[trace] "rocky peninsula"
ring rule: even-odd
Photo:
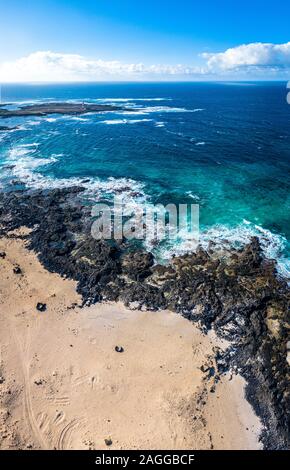
[[[74,115],[79,115],[89,113],[101,112],[116,111],[130,111],[130,109],[125,107],[109,105],[95,104],[88,103],[52,102],[47,103],[35,104],[27,106],[20,106],[19,108],[10,110],[5,108],[4,105],[0,109],[0,118],[22,117],[26,117],[33,116],[38,117],[45,116],[51,114]]]
[[[5,132],[15,130],[19,128],[16,126],[12,127],[6,126],[0,126],[0,132]]]

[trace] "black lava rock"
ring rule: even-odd
[[[20,267],[19,266],[15,266],[13,269],[13,273],[18,275],[23,273],[22,272],[22,271]]]
[[[45,303],[39,303],[41,302],[37,303],[36,308],[38,311],[42,312],[46,311],[47,306],[46,305]]]

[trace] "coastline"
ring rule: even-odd
[[[41,117],[46,116],[51,114],[72,115],[79,115],[94,112],[103,113],[101,112],[124,111],[132,111],[128,108],[124,108],[120,106],[103,105],[99,104],[81,103],[53,102],[43,104],[37,104],[26,106],[21,106],[16,109],[12,110],[7,110],[4,104],[0,110],[0,118],[23,117],[31,116],[34,117],[36,116]]]
[[[155,2],[49,1],[37,2],[6,2],[1,10],[0,93],[0,456],[19,466],[33,461],[52,466],[73,463],[128,468],[130,464],[175,465],[224,464],[225,460],[277,460],[290,450],[290,43],[289,30],[290,2],[245,2],[233,5],[228,2]]]
[[[90,234],[91,221],[88,208],[81,204],[82,188],[74,187],[61,190],[39,191],[17,191],[1,195],[0,205],[1,215],[1,235],[12,242],[17,236],[14,231],[28,226],[29,231],[22,237],[31,253],[35,252],[45,272],[60,279],[62,283],[73,282],[81,312],[92,309],[104,308],[104,302],[122,302],[139,321],[145,314],[150,330],[157,315],[175,315],[206,338],[214,334],[218,341],[227,341],[227,348],[215,347],[210,363],[200,365],[212,388],[207,394],[211,400],[218,396],[216,390],[230,378],[231,384],[240,379],[246,380],[245,393],[246,401],[240,388],[237,394],[241,403],[251,404],[262,425],[258,433],[264,449],[289,449],[289,364],[287,360],[287,342],[289,327],[288,315],[290,298],[289,287],[277,274],[274,261],[267,260],[263,257],[258,239],[253,238],[250,244],[239,250],[233,250],[223,259],[212,250],[207,252],[200,248],[195,253],[175,258],[166,267],[156,264],[151,253],[131,249],[124,241],[114,244],[94,240]],[[215,437],[215,448],[224,448],[220,438],[218,445]],[[213,428],[221,420],[213,415]],[[219,417],[229,407],[219,407]],[[205,402],[202,393],[198,398],[198,404]],[[204,416],[200,414],[196,421],[203,423]],[[190,417],[194,415],[190,407],[184,406],[190,413]],[[200,442],[196,448],[203,448],[204,443]],[[225,390],[222,396],[232,396]],[[46,318],[47,313],[36,313]],[[176,341],[179,335],[175,329]],[[42,303],[46,299],[37,299]],[[236,445],[228,442],[227,446]],[[245,415],[241,412],[240,419]]]
[[[0,239],[0,251],[7,254],[0,261],[1,291],[1,381],[0,390],[1,410],[1,449],[195,449],[260,449],[259,436],[262,426],[245,397],[245,380],[239,375],[226,374],[217,382],[209,372],[214,366],[216,348],[227,348],[227,342],[219,339],[213,332],[205,334],[192,323],[171,311],[143,312],[129,310],[120,303],[102,303],[80,309],[81,297],[76,292],[76,283],[49,272],[42,267],[33,251],[28,251],[25,237],[30,231],[23,229]],[[39,301],[46,303],[46,310],[40,313],[35,307]],[[123,353],[116,353],[115,344],[124,347]],[[13,271],[17,265],[22,270],[18,275]],[[105,439],[112,444],[106,447]]]

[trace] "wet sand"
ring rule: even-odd
[[[214,347],[226,347],[213,333],[205,335],[194,325],[177,314],[168,311],[152,312],[129,311],[120,303],[100,304],[79,309],[81,298],[76,292],[76,283],[44,270],[33,252],[28,251],[22,237],[0,239],[0,251],[7,255],[0,259],[0,449],[212,449],[260,449],[258,437],[261,428],[260,423],[244,396],[244,381],[240,376],[227,374],[214,386],[214,377],[200,370],[214,365]],[[46,310],[41,312],[36,309],[37,302],[46,303]],[[116,353],[115,346],[121,346],[125,351]]]

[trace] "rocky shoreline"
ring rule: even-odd
[[[1,220],[0,235],[13,236],[12,231],[23,226],[33,229],[28,236],[29,247],[37,253],[42,264],[49,270],[76,281],[85,306],[96,302],[121,300],[130,308],[136,310],[147,310],[170,309],[197,323],[204,332],[213,328],[219,336],[229,341],[230,345],[226,351],[216,350],[215,362],[205,372],[218,382],[222,374],[230,370],[232,374],[239,372],[247,381],[246,395],[261,420],[264,427],[261,439],[265,449],[290,449],[290,400],[289,389],[290,367],[287,361],[287,347],[290,325],[289,319],[290,291],[286,282],[277,275],[275,261],[264,259],[257,237],[253,238],[250,244],[239,250],[232,250],[225,259],[210,249],[206,252],[200,248],[195,253],[173,258],[169,266],[156,265],[153,255],[140,249],[133,249],[124,239],[117,242],[97,241],[92,238],[90,231],[91,225],[90,208],[83,204],[81,197],[83,188],[73,188],[42,191],[16,191],[0,194],[0,210]]]
[[[6,109],[4,104],[0,109],[0,118],[23,117],[31,116],[36,117],[46,116],[50,114],[73,115],[79,115],[87,113],[96,112],[121,111],[130,111],[130,109],[119,106],[107,105],[84,103],[52,102],[48,103],[44,103],[26,106],[22,106],[16,109],[8,110],[10,109]]]

